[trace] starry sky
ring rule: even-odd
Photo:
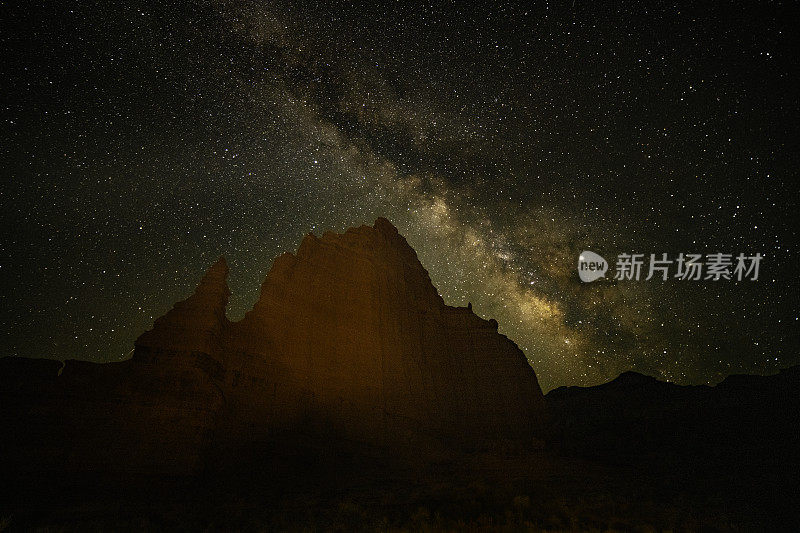
[[[277,254],[295,250],[306,232],[339,231],[386,216],[405,234],[448,305],[472,305],[478,315],[499,320],[500,329],[523,349],[545,388],[602,383],[629,369],[680,383],[715,383],[732,372],[771,373],[798,362],[800,299],[796,253],[798,148],[797,19],[789,3],[700,8],[672,3],[502,2],[489,6],[446,3],[377,6],[350,2],[321,4],[234,1],[3,3],[2,76],[0,293],[3,331],[0,355],[116,361],[130,356],[133,340],[176,301],[191,293],[204,270],[222,253],[231,264],[229,318],[236,320],[255,302],[261,282]],[[619,253],[762,253],[759,280],[660,280],[579,282],[575,265],[581,250],[593,250],[613,262]]]

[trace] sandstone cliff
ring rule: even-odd
[[[435,442],[445,446],[471,447],[495,440],[532,438],[542,426],[545,406],[536,377],[518,346],[497,332],[497,322],[480,319],[469,309],[446,306],[410,245],[386,219],[378,219],[374,225],[351,229],[343,234],[307,235],[296,253],[279,256],[262,285],[260,298],[242,320],[233,324],[226,318],[228,266],[222,257],[210,267],[191,296],[178,304],[137,339],[132,360],[105,365],[68,361],[58,376],[57,363],[1,360],[4,404],[0,422],[17,429],[14,439],[7,439],[8,461],[23,469],[39,455],[76,470],[91,469],[189,473],[205,468],[210,458],[229,457],[237,450],[253,450],[282,439],[306,438],[316,443],[349,442],[368,446],[412,449]]]
[[[296,255],[286,254],[278,258],[263,283],[259,300],[243,320],[230,326],[223,350],[227,372],[226,389],[243,404],[236,408],[244,410],[254,395],[262,399],[264,412],[257,414],[272,427],[322,426],[347,438],[385,444],[422,433],[438,437],[471,440],[482,438],[518,438],[532,435],[543,414],[543,398],[534,373],[516,344],[496,332],[496,323],[481,319],[465,308],[446,307],[412,248],[386,219],[378,219],[373,227],[363,226],[341,234],[325,233],[322,238],[306,235]]]

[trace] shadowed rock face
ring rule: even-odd
[[[378,219],[373,227],[363,226],[341,234],[307,235],[296,254],[280,255],[263,283],[259,300],[240,322],[230,323],[224,314],[230,292],[225,281],[229,270],[223,257],[210,267],[192,296],[178,304],[137,339],[132,360],[105,365],[68,361],[58,377],[58,363],[2,360],[0,372],[8,400],[0,413],[3,422],[30,430],[9,446],[25,453],[10,453],[11,461],[23,466],[47,440],[56,461],[75,467],[187,473],[201,469],[212,453],[221,458],[238,449],[258,449],[261,445],[290,436],[324,444],[332,440],[373,446],[414,448],[436,442],[449,446],[476,446],[487,440],[531,438],[543,424],[544,400],[535,375],[518,346],[497,332],[497,322],[480,319],[470,309],[446,307],[409,244],[386,219]],[[61,435],[59,427],[80,428]]]
[[[155,321],[154,328],[141,335],[135,342],[136,349],[150,348],[161,350],[198,351],[206,353],[215,353],[219,351],[223,334],[229,324],[225,314],[230,292],[226,282],[229,270],[225,258],[221,257],[208,270],[201,280],[194,293],[186,300],[176,303],[173,309]]]

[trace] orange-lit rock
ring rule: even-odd
[[[325,233],[322,238],[307,235],[296,253],[279,256],[262,285],[260,298],[242,320],[232,324],[226,317],[228,266],[222,258],[209,268],[192,296],[179,303],[137,339],[132,360],[104,365],[69,361],[59,376],[54,365],[18,361],[1,363],[12,372],[2,377],[13,390],[0,416],[4,422],[20,429],[23,438],[7,443],[14,450],[6,459],[22,468],[28,456],[44,456],[77,469],[92,469],[187,473],[203,469],[209,457],[231,457],[232,450],[257,450],[265,444],[301,436],[322,446],[335,442],[410,450],[436,441],[445,446],[473,446],[500,439],[529,439],[543,426],[544,400],[535,375],[518,346],[497,332],[497,322],[479,319],[470,309],[446,306],[408,243],[386,219],[378,219],[373,227],[363,226],[341,234]]]
[[[242,321],[230,325],[222,362],[226,369],[226,389],[242,403],[237,409],[245,410],[254,396],[267,427],[289,428],[302,424],[318,425],[350,439],[386,444],[421,434],[467,440],[532,436],[543,414],[543,399],[535,374],[516,345],[496,331],[496,323],[480,319],[470,309],[446,307],[409,244],[386,219],[378,219],[374,227],[362,226],[341,234],[325,233],[322,238],[306,235],[296,255],[286,254],[278,258],[263,284],[258,302]]]

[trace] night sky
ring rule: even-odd
[[[731,373],[770,373],[799,362],[800,268],[796,254],[798,145],[797,21],[790,4],[770,3],[727,11],[659,3],[503,3],[485,8],[447,4],[380,7],[343,2],[327,6],[252,2],[133,2],[2,3],[2,82],[0,291],[3,329],[0,355],[116,361],[130,356],[133,340],[176,302],[191,293],[204,270],[222,253],[231,264],[229,318],[238,320],[256,300],[260,284],[277,254],[295,250],[306,232],[341,231],[386,216],[408,238],[446,302],[498,320],[501,330],[524,349],[545,390],[564,384],[594,385],[631,369],[680,383],[714,383]],[[580,283],[575,266],[581,250],[593,250],[613,262],[619,253],[762,253],[758,281],[652,280]]]

